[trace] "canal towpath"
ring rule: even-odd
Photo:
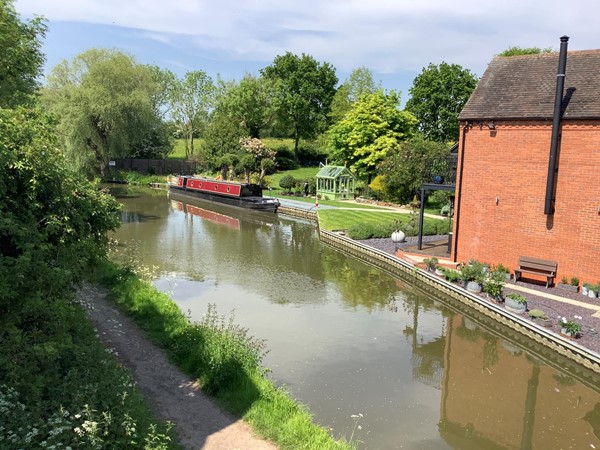
[[[109,348],[113,349],[120,363],[129,370],[136,382],[139,389],[156,416],[162,420],[172,422],[178,435],[180,444],[186,449],[225,450],[241,449],[256,450],[277,450],[276,446],[272,443],[255,436],[249,426],[240,419],[236,419],[226,414],[203,393],[197,383],[172,364],[163,352],[146,338],[142,330],[107,300],[105,291],[100,287],[85,283],[78,291],[77,295],[82,304],[87,306],[88,314],[102,342]]]

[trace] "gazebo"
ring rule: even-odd
[[[316,176],[316,192],[322,199],[335,200],[354,198],[356,178],[346,167],[340,166],[324,165]]]

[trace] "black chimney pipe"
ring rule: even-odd
[[[557,168],[557,157],[560,132],[560,127],[562,111],[562,102],[566,72],[567,49],[569,36],[562,36],[561,39],[558,68],[554,111],[552,129],[550,155],[548,169],[544,214],[549,215],[554,214],[554,202],[555,180]]]

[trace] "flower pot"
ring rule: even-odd
[[[583,287],[582,285],[582,289],[581,293],[585,296],[588,296],[588,286],[584,285]]]
[[[591,298],[596,298],[597,296],[596,292],[594,290],[588,289],[588,297]]]
[[[435,270],[435,274],[439,276],[444,276],[444,273],[440,268],[436,268]]]
[[[574,337],[572,333],[568,332],[565,328],[561,328],[560,333],[562,335],[569,338],[573,339]]]
[[[472,293],[480,293],[482,290],[482,286],[478,283],[475,281],[469,281],[466,286],[466,290]]]
[[[520,313],[525,312],[527,308],[527,303],[521,303],[509,297],[505,297],[505,306],[508,310],[513,312]]]
[[[557,286],[558,288],[571,292],[577,293],[579,289],[579,286],[576,286],[568,284],[558,283]]]
[[[533,322],[538,324],[544,327],[548,328],[552,327],[553,323],[554,323],[552,319],[545,318],[547,319],[539,318],[535,318],[534,317]]]

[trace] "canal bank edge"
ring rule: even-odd
[[[399,276],[405,280],[407,275],[412,279],[420,282],[420,288],[425,291],[436,291],[459,301],[470,310],[478,312],[483,316],[503,325],[563,357],[568,359],[600,375],[600,355],[572,341],[564,338],[550,331],[506,310],[486,301],[462,288],[396,257],[343,236],[319,228],[320,240],[334,248],[345,252],[381,269],[394,276]],[[287,215],[314,220],[318,227],[318,215],[316,211],[311,211],[290,207],[280,207],[279,212]],[[550,358],[547,362],[553,365],[561,363]]]
[[[414,266],[393,256],[369,247],[345,237],[320,229],[320,238],[331,246],[366,260],[370,263],[396,276],[400,273],[409,274],[415,279],[424,284],[434,288],[450,297],[460,301],[474,310],[506,326],[519,333],[600,375],[600,355],[590,350],[560,336],[521,317],[482,299],[458,286],[450,283],[444,279]]]

